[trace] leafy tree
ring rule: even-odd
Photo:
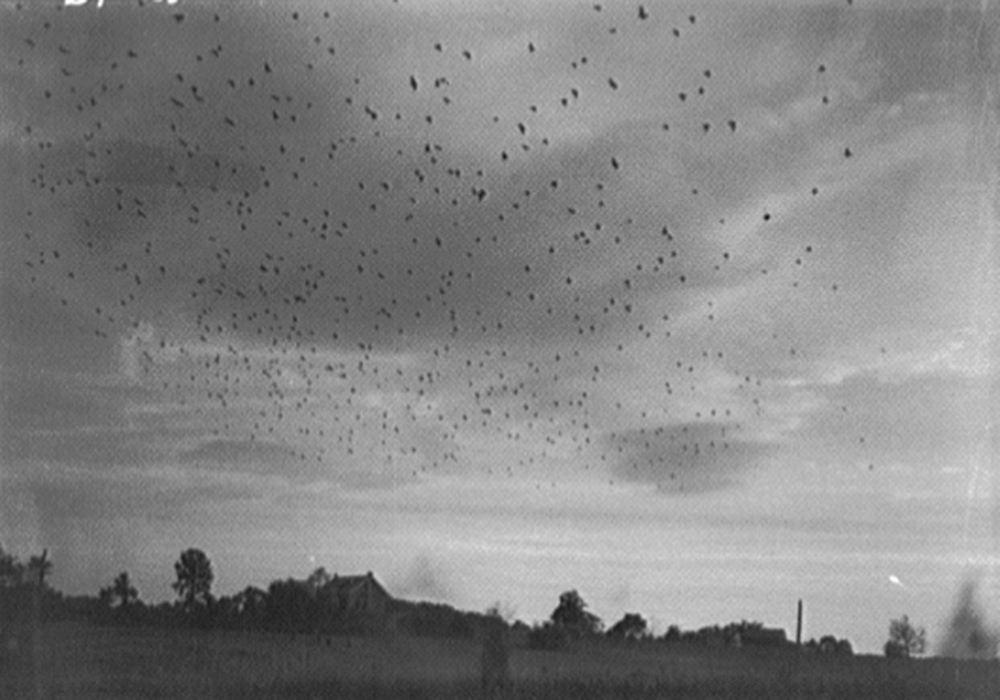
[[[206,554],[200,549],[191,548],[181,553],[179,560],[174,565],[177,580],[172,584],[172,588],[176,591],[185,611],[189,612],[201,607],[207,607],[211,598],[211,586],[214,578],[210,561]]]
[[[887,657],[898,657],[907,658],[924,653],[926,646],[926,633],[923,627],[918,628],[911,624],[908,616],[904,615],[902,618],[890,621],[889,638],[884,646],[884,652]]]
[[[113,598],[118,601],[118,605],[119,609],[126,610],[134,603],[138,601],[138,591],[131,581],[127,572],[122,571],[115,579],[111,588]]]
[[[646,634],[648,626],[647,622],[639,613],[626,613],[621,620],[616,623],[608,630],[607,636],[622,639],[637,639],[641,638]]]
[[[601,632],[603,624],[597,616],[586,610],[587,605],[575,589],[560,594],[559,604],[551,614],[551,621],[555,625],[577,634],[589,634]]]

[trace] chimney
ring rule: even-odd
[[[796,642],[796,646],[801,646],[802,625],[803,615],[803,603],[801,599],[798,600],[797,617]]]

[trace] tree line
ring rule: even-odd
[[[471,638],[489,616],[485,613],[465,612],[446,604],[399,600],[387,596],[385,609],[377,612],[345,608],[342,596],[338,595],[336,578],[320,566],[303,579],[289,578],[272,580],[266,588],[251,585],[232,595],[217,596],[211,591],[215,578],[212,562],[203,550],[192,548],[182,551],[174,566],[174,600],[153,604],[144,602],[128,571],[120,572],[94,596],[66,596],[44,582],[40,591],[28,581],[29,566],[0,548],[0,624],[26,622],[33,593],[40,593],[40,618],[45,621],[84,619],[97,624],[200,628],[324,635],[377,633],[391,623],[395,631],[416,636]],[[46,575],[52,570],[49,562]]]
[[[574,640],[603,638],[627,642],[687,643],[708,646],[794,646],[780,630],[769,630],[761,623],[746,620],[685,631],[673,624],[661,636],[654,635],[645,617],[630,611],[607,629],[575,589],[563,593],[548,619],[530,627],[495,605],[482,613],[461,611],[447,604],[398,600],[387,596],[385,609],[377,616],[370,611],[346,609],[337,593],[337,579],[320,566],[303,579],[290,578],[273,580],[265,589],[251,585],[232,595],[215,596],[212,592],[214,573],[210,558],[199,548],[184,549],[173,566],[175,600],[154,604],[144,603],[129,574],[123,570],[95,596],[65,596],[47,583],[53,564],[44,557],[33,556],[25,563],[0,547],[0,622],[15,623],[34,608],[43,620],[86,619],[99,624],[174,626],[329,635],[373,633],[391,623],[393,631],[418,636],[473,638],[479,631],[499,622],[507,633],[521,636],[529,648],[554,650],[567,648]],[[883,650],[887,657],[909,657],[926,651],[925,631],[904,617],[890,622],[889,638]],[[836,654],[853,654],[850,641],[827,635],[803,643],[805,651]]]
[[[646,619],[639,613],[628,612],[606,631],[599,617],[590,612],[579,592],[574,589],[563,593],[548,620],[531,628],[528,634],[528,643],[531,648],[553,650],[566,648],[573,640],[602,637],[633,642],[683,643],[711,647],[790,647],[794,644],[786,639],[783,630],[768,629],[760,622],[743,620],[722,626],[717,625],[707,626],[694,630],[681,630],[679,626],[673,624],[660,637],[653,634]],[[811,639],[802,646],[808,651],[832,654],[853,654],[853,648],[848,640],[826,635],[819,640]]]

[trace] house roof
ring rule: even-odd
[[[335,574],[327,585],[339,593],[347,593],[355,591],[367,586],[371,586],[376,588],[388,598],[393,598],[381,583],[375,578],[373,573],[370,570],[367,574],[359,575],[342,576]]]

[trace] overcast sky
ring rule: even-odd
[[[590,2],[184,2],[173,5],[106,0],[104,7],[5,2],[0,14],[0,321],[0,543],[19,554],[50,548],[57,588],[92,593],[127,569],[147,601],[169,598],[173,563],[183,548],[200,546],[214,563],[219,594],[311,571],[375,572],[393,593],[480,610],[500,599],[529,621],[547,618],[562,591],[573,587],[609,625],[627,611],[641,612],[662,630],[755,618],[793,632],[796,599],[806,600],[806,636],[844,635],[863,651],[879,651],[891,618],[907,613],[936,636],[964,578],[981,577],[985,596],[1000,601],[996,402],[997,13],[991,2],[594,3]]]

